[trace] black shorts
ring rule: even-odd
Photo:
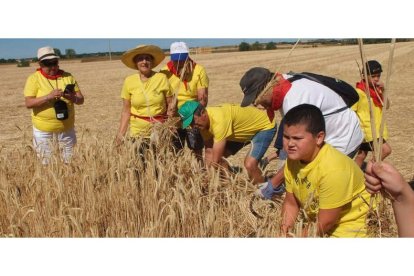
[[[373,142],[372,141],[370,142],[366,142],[361,144],[359,150],[365,151],[367,152],[372,151],[373,146]],[[386,141],[384,138],[383,143],[386,143]]]
[[[204,143],[201,135],[199,130],[195,128],[191,129],[178,129],[177,132],[177,136],[173,138],[173,144],[175,149],[179,150],[183,149],[183,148],[186,142],[187,146],[192,150],[199,150],[203,149],[204,145]]]
[[[225,148],[228,154],[234,155],[239,151],[245,146],[251,143],[249,142],[251,141],[245,142],[238,142],[232,141],[228,141],[226,142],[226,146]]]

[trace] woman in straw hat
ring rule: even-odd
[[[52,47],[48,46],[37,49],[39,50],[37,55],[40,67],[32,74],[28,78],[24,89],[25,103],[26,107],[32,109],[33,134],[33,142],[38,155],[42,160],[43,165],[48,163],[52,152],[52,140],[57,140],[61,149],[63,159],[65,163],[69,162],[72,155],[74,145],[76,144],[76,136],[74,127],[75,115],[75,110],[74,106],[83,104],[84,98],[74,77],[69,73],[64,71],[59,68],[59,58]]]
[[[160,123],[164,122],[169,114],[167,114],[172,98],[172,92],[167,77],[163,74],[153,71],[153,68],[160,64],[165,57],[164,53],[159,47],[152,45],[138,45],[137,47],[125,52],[122,57],[122,62],[128,67],[138,71],[125,79],[121,93],[121,97],[123,100],[123,107],[121,115],[120,125],[116,139],[118,145],[122,142],[130,125],[130,136],[135,137],[150,138],[153,124],[158,122]]]

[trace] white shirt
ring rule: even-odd
[[[301,104],[310,104],[318,107],[322,112],[325,118],[326,134],[325,141],[343,153],[348,154],[356,150],[363,140],[363,135],[356,112],[348,108],[339,112],[335,112],[347,106],[346,105],[342,98],[335,92],[329,88],[323,85],[304,78],[292,82],[292,86],[285,96],[283,103],[283,116],[292,108]],[[293,76],[284,74],[283,77],[287,79]]]

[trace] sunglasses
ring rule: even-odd
[[[58,60],[56,59],[52,59],[50,60],[45,60],[41,61],[42,64],[47,67],[57,66],[58,64]]]
[[[139,55],[134,58],[135,62],[139,62],[144,60],[152,62],[153,61],[153,57],[150,55]]]

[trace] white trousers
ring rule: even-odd
[[[77,141],[76,138],[76,133],[74,128],[64,132],[47,132],[39,130],[33,126],[33,144],[36,150],[38,157],[42,160],[42,164],[48,164],[53,151],[54,146],[57,144],[62,157],[65,163],[69,163],[73,153],[73,148]]]

